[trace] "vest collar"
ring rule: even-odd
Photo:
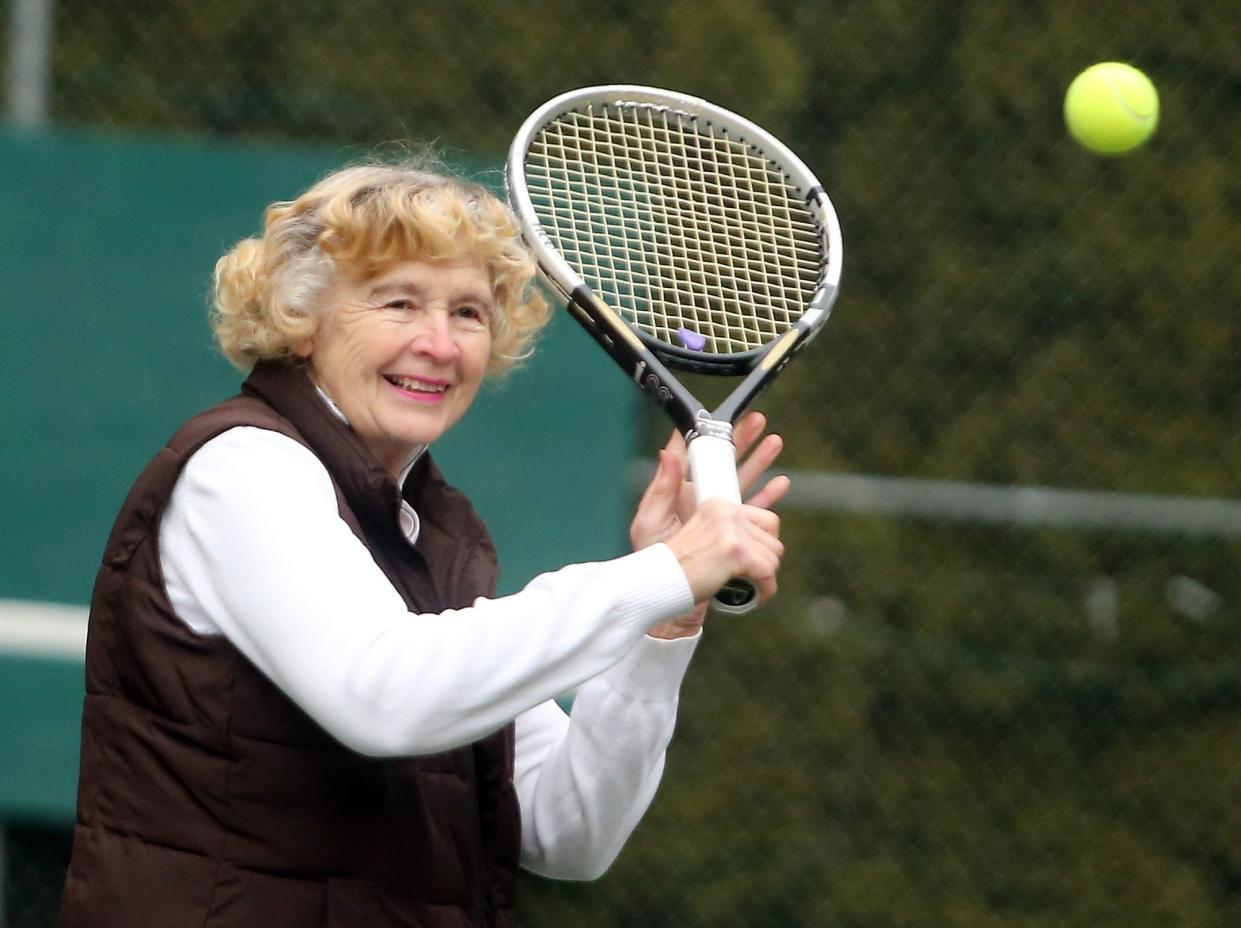
[[[420,444],[415,449],[408,459],[397,478],[397,486],[404,486],[415,464],[428,449],[430,445]],[[350,421],[333,399],[321,385],[314,384],[316,392],[332,413],[348,426]]]
[[[403,550],[409,550],[399,517],[402,498],[418,513],[420,528],[417,549],[424,554],[435,578],[459,577],[463,561],[479,543],[486,549],[487,576],[476,583],[473,594],[493,588],[495,580],[495,552],[485,528],[465,496],[447,484],[429,453],[421,454],[412,465],[401,488],[351,428],[324,402],[305,365],[270,361],[258,363],[242,387],[242,393],[258,397],[289,421],[327,468],[365,532]]]
[[[351,508],[360,520],[384,531],[400,531],[398,520],[400,493],[397,482],[379,462],[353,430],[324,402],[309,375],[306,365],[264,360],[256,365],[242,387],[242,393],[259,397],[292,423],[307,440],[316,454],[333,475]]]

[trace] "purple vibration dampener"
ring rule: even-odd
[[[680,327],[677,332],[677,337],[685,348],[694,351],[700,351],[705,348],[707,340],[705,336],[684,327]]]

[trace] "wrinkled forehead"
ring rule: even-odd
[[[442,291],[457,299],[469,299],[489,302],[493,299],[495,286],[492,272],[475,256],[463,255],[442,259],[428,260],[417,258],[399,260],[380,269],[360,282],[367,294],[373,297],[400,295],[426,296],[433,291]]]
[[[361,261],[346,265],[336,264],[337,278],[343,283],[368,292],[395,292],[401,289],[408,291],[424,289],[429,280],[451,281],[456,289],[472,291],[490,300],[494,298],[496,289],[496,270],[475,250],[462,249],[445,254],[429,253],[424,250],[410,249],[396,254],[381,261]]]

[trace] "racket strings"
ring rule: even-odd
[[[679,331],[684,329],[706,338],[705,352],[727,354],[755,349],[792,327],[807,307],[822,277],[825,261],[822,231],[802,192],[764,154],[723,129],[662,107],[595,104],[564,114],[542,128],[526,156],[526,182],[544,233],[596,292],[637,327],[667,344],[680,345]]]

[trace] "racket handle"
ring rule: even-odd
[[[720,498],[738,503],[742,502],[736,467],[735,449],[730,436],[701,434],[689,441],[688,452],[691,476],[694,484],[696,500],[699,505],[710,499]],[[746,614],[758,606],[758,592],[754,584],[746,578],[732,578],[713,596],[712,607],[715,611],[727,614]]]

